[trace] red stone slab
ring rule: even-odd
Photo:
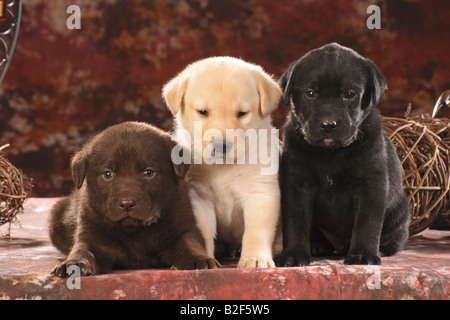
[[[50,244],[47,232],[47,219],[49,210],[57,199],[42,199],[35,198],[27,200],[24,213],[18,217],[22,226],[12,225],[12,242],[6,238],[0,239],[0,299],[194,299],[198,300],[207,299],[225,300],[232,299],[314,299],[450,299],[450,231],[427,230],[411,238],[404,251],[392,257],[382,258],[382,266],[344,266],[342,260],[315,259],[311,266],[293,268],[235,269],[235,261],[223,261],[225,268],[218,270],[205,270],[183,271],[160,269],[125,271],[115,271],[110,274],[80,278],[78,283],[71,279],[61,279],[53,277],[50,273],[55,265],[65,257]],[[0,233],[3,237],[7,234],[8,226],[1,226]]]

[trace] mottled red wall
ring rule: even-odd
[[[269,72],[279,77],[288,64],[311,49],[333,41],[349,46],[375,61],[388,80],[389,89],[382,100],[380,110],[383,114],[402,115],[408,103],[412,103],[414,113],[430,112],[440,93],[450,87],[450,2],[433,0],[360,1],[338,0],[327,1],[259,0],[189,0],[179,1],[145,0],[72,1],[24,0],[21,28],[17,48],[7,75],[0,89],[0,144],[11,143],[5,155],[27,175],[34,178],[34,196],[51,196],[67,194],[72,186],[69,167],[70,156],[93,133],[112,124],[126,120],[144,120],[169,130],[171,126],[171,117],[159,96],[162,85],[193,60],[214,55],[227,55],[236,56],[261,65]],[[366,26],[366,8],[371,4],[377,4],[381,7],[382,30],[369,30]],[[81,8],[81,30],[68,30],[66,26],[66,9],[72,3]],[[277,126],[282,125],[287,108],[282,105],[273,117]]]

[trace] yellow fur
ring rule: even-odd
[[[277,172],[269,175],[261,175],[261,169],[269,165],[261,163],[260,158],[255,164],[248,161],[243,164],[237,162],[240,153],[249,151],[253,148],[244,137],[245,145],[233,143],[236,158],[232,163],[222,164],[208,164],[203,152],[218,137],[202,137],[201,142],[194,143],[195,124],[201,124],[201,133],[213,130],[225,138],[228,130],[239,130],[241,138],[246,130],[255,129],[256,134],[263,130],[269,132],[268,146],[278,142],[277,137],[270,136],[271,122],[270,114],[276,109],[282,92],[277,83],[259,66],[232,57],[214,57],[194,62],[163,87],[163,97],[168,107],[175,117],[175,125],[178,133],[176,138],[183,144],[191,148],[192,154],[196,153],[202,156],[202,163],[194,163],[189,171],[190,191],[191,198],[198,225],[205,238],[209,256],[214,254],[214,237],[236,244],[242,243],[241,258],[237,267],[273,267],[273,254],[281,253],[280,202],[280,195]],[[199,114],[200,109],[208,112],[206,117]],[[246,112],[246,116],[238,117],[238,112]]]

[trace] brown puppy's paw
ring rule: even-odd
[[[66,278],[70,276],[70,275],[74,272],[70,270],[68,274],[68,268],[71,266],[77,266],[80,270],[80,275],[83,276],[87,276],[97,274],[95,264],[91,263],[86,259],[68,259],[55,267],[51,274],[58,277]]]
[[[181,270],[205,269],[217,269],[222,268],[222,267],[219,262],[215,259],[207,256],[202,256],[198,257],[193,257],[193,260],[184,262],[183,264],[178,266],[174,266],[173,268]]]

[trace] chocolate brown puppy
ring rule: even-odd
[[[213,258],[206,255],[205,241],[197,227],[188,195],[184,176],[188,168],[185,164],[176,165],[171,160],[171,150],[175,144],[169,134],[147,124],[135,122],[126,122],[109,128],[96,136],[75,155],[72,161],[72,171],[76,188],[70,196],[58,202],[52,210],[49,223],[50,238],[54,246],[68,255],[67,260],[56,266],[53,272],[56,276],[67,277],[67,266],[74,265],[79,267],[82,275],[105,273],[113,269],[135,269],[173,266],[178,269],[217,268],[221,265]]]

